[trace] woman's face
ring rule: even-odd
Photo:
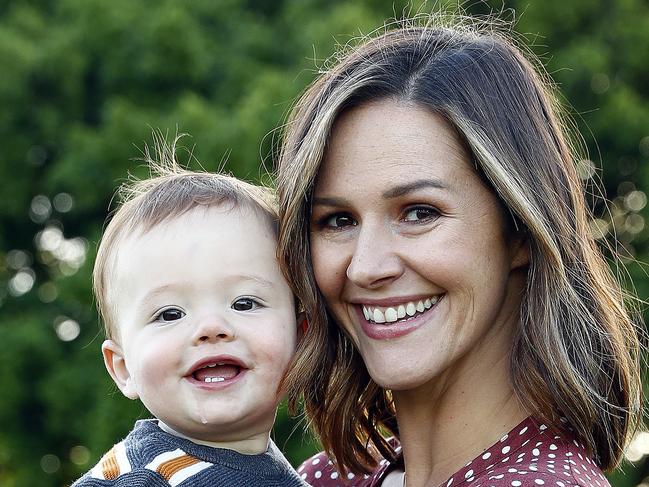
[[[393,390],[413,389],[435,380],[442,373],[459,368],[479,370],[507,357],[518,315],[528,255],[525,243],[508,235],[500,202],[472,168],[468,154],[447,122],[423,107],[396,101],[386,100],[361,105],[342,114],[334,125],[329,145],[315,185],[311,223],[311,251],[316,280],[331,312],[355,343],[376,383]]]

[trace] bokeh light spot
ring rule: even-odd
[[[577,171],[580,178],[584,180],[591,178],[595,173],[595,167],[594,163],[590,160],[586,159],[583,159],[577,162]]]
[[[81,237],[77,237],[69,239],[65,238],[61,229],[54,225],[49,225],[35,236],[35,242],[39,252],[38,256],[40,261],[47,265],[55,267],[63,276],[70,276],[75,274],[85,262],[88,249],[88,244],[87,240]]]
[[[78,237],[72,239],[66,240],[61,244],[55,253],[58,259],[64,261],[69,264],[78,269],[85,261],[87,247],[87,243],[85,239]]]
[[[46,282],[39,286],[38,291],[38,297],[42,303],[50,303],[55,301],[58,296],[58,290],[55,284],[51,282]]]
[[[40,464],[42,469],[45,473],[52,474],[58,471],[61,465],[59,458],[55,455],[51,454],[45,454],[41,459]]]
[[[30,254],[22,250],[12,250],[7,253],[6,258],[7,263],[8,267],[17,270],[27,267],[31,265],[32,261]]]
[[[645,223],[644,218],[640,215],[635,213],[630,215],[625,219],[624,230],[627,232],[635,235],[639,233],[644,229]]]
[[[32,269],[23,269],[15,274],[10,280],[8,284],[8,289],[11,295],[17,297],[29,292],[32,288],[35,282],[35,275]]]
[[[642,155],[648,157],[649,157],[649,136],[644,136],[640,141],[639,145],[639,149]]]
[[[72,209],[73,205],[73,199],[71,195],[67,193],[59,193],[55,195],[52,202],[55,210],[61,213],[67,213]]]
[[[52,211],[52,205],[49,199],[44,195],[36,195],[32,200],[29,213],[30,217],[34,222],[38,223],[42,223],[46,221],[50,216]]]
[[[645,193],[641,191],[635,191],[630,192],[626,195],[625,200],[625,205],[629,210],[637,212],[642,210],[646,206],[647,202],[647,197]]]
[[[636,188],[635,184],[631,181],[623,181],[618,185],[617,192],[618,195],[623,196],[635,190]]]
[[[88,463],[90,459],[90,451],[84,446],[79,445],[71,448],[70,453],[70,459],[74,464],[79,465],[84,465]]]
[[[65,341],[71,341],[75,339],[79,336],[80,332],[80,326],[76,321],[69,318],[60,317],[55,320],[55,330],[57,335],[60,340]]]
[[[608,221],[601,219],[595,219],[590,221],[590,229],[591,233],[595,239],[599,240],[604,238],[607,234],[611,225]]]
[[[61,261],[59,262],[58,263],[57,268],[61,275],[68,277],[72,276],[78,271],[78,267],[71,265],[69,262]]]
[[[608,76],[604,73],[597,73],[592,76],[591,81],[591,88],[594,93],[598,94],[602,94],[606,92],[610,87],[610,80]]]
[[[58,228],[53,226],[48,226],[43,230],[36,235],[36,243],[40,250],[44,250],[46,251],[53,252],[59,247],[61,243],[64,239],[62,231]]]
[[[628,461],[632,462],[636,462],[642,459],[645,455],[649,454],[649,432],[642,431],[637,433],[627,447],[625,451],[625,456]]]

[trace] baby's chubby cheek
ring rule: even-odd
[[[168,351],[163,347],[142,347],[138,350],[134,350],[135,360],[131,361],[129,369],[132,375],[142,386],[149,385],[152,387],[169,379],[171,371],[177,372],[182,369],[182,359],[181,354],[174,353],[173,343]],[[164,356],[164,362],[160,359]]]
[[[296,345],[296,337],[284,334],[280,337],[270,339],[265,342],[266,346],[256,352],[257,364],[264,364],[264,376],[271,380],[279,381],[284,374],[295,353]]]
[[[284,373],[295,353],[295,348],[294,344],[284,343],[277,347],[272,349],[268,348],[261,353],[258,357],[266,364],[268,364],[268,368],[272,373],[280,376]]]
[[[135,378],[139,383],[139,389],[142,390],[151,396],[157,396],[161,394],[163,390],[161,386],[169,377],[160,368],[148,367],[140,370]]]

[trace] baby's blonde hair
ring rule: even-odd
[[[277,207],[274,192],[268,188],[255,185],[228,175],[186,170],[176,160],[176,145],[180,137],[176,137],[170,144],[161,134],[157,133],[153,135],[155,143],[153,156],[146,148],[144,158],[150,169],[151,177],[141,180],[132,179],[120,186],[116,193],[120,203],[110,218],[99,244],[93,272],[93,289],[107,338],[116,339],[117,327],[115,312],[111,305],[110,276],[121,241],[135,230],[146,232],[162,222],[181,215],[199,206],[207,207],[228,205],[229,209],[244,208],[254,211],[265,219],[277,235]]]

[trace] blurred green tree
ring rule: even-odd
[[[191,133],[185,159],[191,167],[197,164],[190,151],[208,171],[223,168],[241,177],[259,181],[270,162],[276,133],[292,103],[336,47],[402,13],[406,1],[374,0],[359,2],[312,0],[133,1],[123,0],[0,0],[0,65],[6,66],[0,79],[0,195],[0,387],[0,486],[65,486],[89,468],[108,447],[130,429],[135,418],[147,415],[142,406],[121,397],[104,371],[99,350],[102,338],[89,286],[94,250],[116,186],[131,173],[142,175],[145,169],[136,159],[153,128]],[[646,228],[649,144],[649,6],[642,0],[546,2],[504,1],[465,4],[470,14],[508,7],[520,12],[515,27],[532,50],[542,57],[575,118],[593,162],[581,161],[585,182],[601,178],[607,197],[614,202],[606,213],[600,199],[592,198],[597,219],[593,229],[604,239],[609,238],[614,220],[619,244],[641,297],[649,296],[649,280],[641,266],[629,259],[649,260],[649,232]],[[282,411],[274,435],[295,464],[316,447]],[[649,471],[640,461],[637,468],[612,476],[615,485],[636,485]],[[434,8],[411,1],[410,12]]]

